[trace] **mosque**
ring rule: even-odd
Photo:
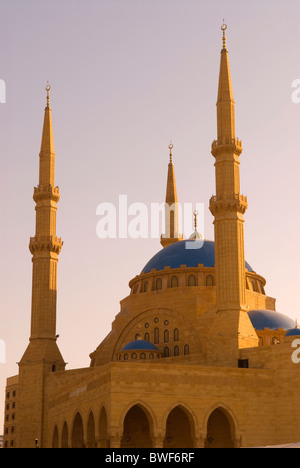
[[[60,195],[55,183],[55,156],[50,103],[50,90],[48,86],[39,164],[39,184],[34,189],[33,198],[36,204],[36,231],[29,244],[33,264],[31,326],[29,343],[19,363],[19,374],[7,379],[5,407],[4,446],[8,448],[163,448],[237,448],[296,443],[300,441],[300,369],[292,360],[293,342],[300,335],[300,331],[291,319],[276,311],[275,299],[266,294],[266,279],[244,260],[244,215],[247,209],[247,198],[240,190],[240,158],[243,143],[235,136],[235,108],[224,25],[221,51],[217,106],[217,139],[212,142],[211,151],[215,168],[215,195],[210,198],[209,208],[214,218],[214,241],[203,239],[198,231],[195,216],[195,231],[186,241],[178,231],[178,204],[172,148],[168,168],[166,198],[166,231],[161,237],[162,249],[148,261],[141,259],[144,264],[139,274],[129,281],[129,294],[120,303],[120,311],[116,316],[109,334],[90,355],[89,368],[68,370],[57,344],[56,321],[57,265],[63,242],[56,234],[56,212]]]

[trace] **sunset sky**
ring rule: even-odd
[[[0,364],[0,434],[2,425],[5,379],[18,373],[17,365],[27,345],[30,331],[32,264],[28,244],[35,231],[35,206],[32,199],[33,189],[38,183],[39,154],[46,94],[47,80],[51,85],[51,99],[56,157],[56,184],[60,187],[61,199],[58,205],[57,235],[62,237],[64,245],[59,258],[57,321],[58,344],[69,369],[89,366],[89,355],[109,332],[115,316],[120,310],[119,302],[129,294],[128,283],[160,248],[159,238],[140,239],[122,238],[100,239],[95,230],[100,218],[95,212],[100,203],[111,203],[119,216],[119,196],[126,196],[128,204],[143,203],[150,210],[151,204],[164,202],[169,156],[168,142],[173,141],[173,155],[179,202],[204,204],[204,237],[213,240],[213,219],[208,209],[208,200],[215,193],[214,160],[210,152],[211,144],[216,137],[216,104],[223,17],[228,27],[226,32],[236,110],[236,133],[244,148],[241,158],[241,192],[247,196],[249,207],[245,215],[245,256],[252,268],[267,280],[266,293],[277,299],[277,310],[300,321],[300,231],[299,206],[300,104],[292,101],[293,81],[300,78],[300,4],[299,0],[210,0],[20,0],[0,0],[0,79],[6,83],[6,104],[0,104],[1,210],[0,340],[6,343],[6,363]]]

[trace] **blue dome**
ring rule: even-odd
[[[286,334],[284,335],[287,336],[300,336],[300,329],[298,328],[293,328],[289,330],[288,330]]]
[[[259,310],[252,310],[247,313],[252,323],[253,327],[257,330],[262,330],[266,328],[272,329],[274,330],[280,328],[285,329],[283,330],[288,330],[294,327],[294,320],[278,312],[270,310],[261,309]]]
[[[155,255],[152,258],[141,271],[148,274],[152,269],[163,270],[167,265],[171,268],[180,268],[181,265],[185,265],[188,267],[196,267],[200,264],[202,264],[206,267],[215,267],[215,254],[214,241],[204,240],[183,240],[170,245],[161,250]],[[253,270],[249,264],[245,261],[245,266],[251,273]],[[192,248],[197,247],[199,248]]]
[[[149,342],[145,340],[136,340],[129,343],[123,347],[122,351],[131,350],[149,350],[158,351],[158,348],[150,342]]]

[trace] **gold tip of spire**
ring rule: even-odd
[[[197,220],[198,216],[198,212],[196,209],[193,214],[194,214],[194,224],[195,230],[197,230],[198,218]]]
[[[170,143],[168,147],[170,151],[170,155],[169,153],[170,159],[170,163],[173,163],[172,156],[172,151],[173,147],[172,140],[170,140]]]
[[[223,21],[223,25],[222,23],[221,29],[223,32],[223,39],[222,37],[223,45],[223,49],[227,50],[226,47],[226,37],[225,32],[227,28],[227,26],[224,21],[224,18]]]
[[[47,93],[47,104],[46,108],[50,108],[50,93],[51,87],[49,83],[49,81],[47,81],[47,85],[45,89],[46,89]]]

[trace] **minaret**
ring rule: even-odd
[[[49,93],[51,88],[47,85],[47,102],[45,110],[40,156],[39,173],[39,185],[34,188],[33,198],[36,204],[36,225],[35,236],[30,239],[29,249],[32,255],[33,268],[32,287],[31,330],[28,346],[19,364],[19,409],[18,416],[20,425],[18,430],[17,439],[19,447],[33,447],[37,438],[40,447],[44,445],[43,436],[44,390],[43,382],[45,374],[52,372],[65,370],[65,364],[56,342],[57,267],[58,257],[63,243],[56,235],[56,219],[57,203],[59,199],[59,189],[55,185],[55,156],[53,138],[52,120]]]
[[[183,239],[183,235],[178,234],[178,202],[174,168],[172,151],[173,147],[172,141],[170,142],[169,149],[170,150],[169,157],[170,158],[168,167],[167,186],[165,204],[165,233],[161,237],[161,243],[163,247],[170,245]]]
[[[214,217],[215,247],[216,288],[217,298],[217,319],[214,324],[214,330],[218,335],[224,357],[226,348],[230,356],[236,358],[238,349],[257,345],[257,337],[248,316],[246,307],[244,237],[244,220],[243,216],[247,208],[247,197],[240,194],[239,157],[242,151],[242,143],[235,137],[235,102],[234,102],[225,32],[227,27],[224,23],[221,28],[223,32],[223,46],[221,52],[217,108],[217,139],[212,144],[211,152],[215,159],[216,194],[210,200],[210,210]]]

